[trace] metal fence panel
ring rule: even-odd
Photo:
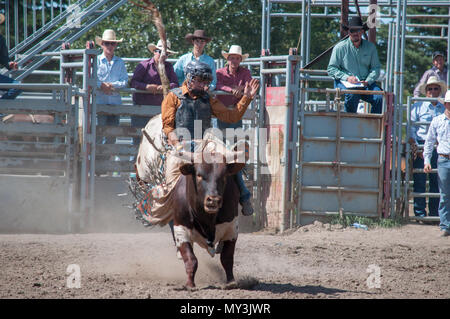
[[[383,167],[381,157],[383,144],[382,133],[383,117],[379,115],[363,114],[365,115],[332,112],[304,113],[303,130],[300,143],[302,156],[301,197],[301,214],[325,215],[342,213],[366,216],[379,216],[382,192],[381,181]]]

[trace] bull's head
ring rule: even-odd
[[[236,174],[238,172],[244,167],[245,163],[208,163],[204,162],[198,163],[191,163],[183,164],[180,168],[181,173],[184,175],[191,175],[196,195],[188,200],[195,200],[194,206],[198,208],[203,207],[204,211],[209,214],[216,214],[222,206],[223,200],[223,196],[226,186],[227,176]]]

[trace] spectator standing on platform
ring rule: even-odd
[[[343,26],[349,33],[349,38],[338,43],[333,49],[327,70],[329,75],[334,79],[334,87],[341,89],[351,89],[375,91],[382,91],[375,81],[379,78],[380,72],[380,65],[377,50],[374,44],[366,40],[362,39],[362,34],[368,29],[366,23],[363,24],[361,18],[357,17],[353,17],[347,26]],[[372,104],[371,113],[382,113],[382,95],[345,94],[345,112],[357,113],[358,104],[360,99]]]
[[[436,101],[431,102],[427,101],[413,103],[411,110],[411,122],[431,122],[433,118],[444,113],[445,109],[444,105]],[[441,91],[446,91],[446,84],[433,75],[419,88],[421,94],[429,98],[437,98],[441,95]],[[427,136],[429,125],[411,125],[409,142],[412,146],[412,150],[417,150],[419,145],[423,145]],[[414,182],[413,189],[414,193],[426,193],[426,186],[427,174],[421,173],[414,173],[413,178]],[[426,217],[426,199],[423,197],[416,197],[414,200],[414,212],[415,216]],[[429,216],[438,216],[439,198],[429,198],[428,201]],[[429,179],[429,192],[434,193],[439,193],[438,180],[437,174],[433,173],[428,175]],[[422,152],[414,151],[413,169],[424,169],[424,160]],[[430,161],[432,168],[437,168],[437,163],[438,155],[434,149]]]
[[[215,89],[217,81],[216,76],[216,68],[215,63],[213,58],[208,55],[204,53],[204,49],[207,43],[211,42],[211,37],[207,36],[205,30],[195,30],[194,33],[189,33],[184,37],[188,43],[193,45],[193,51],[185,54],[179,58],[177,62],[174,67],[175,72],[178,78],[179,86],[183,86],[182,85],[185,79],[185,68],[191,61],[196,60],[204,63],[208,65],[211,69],[213,78],[209,87],[209,91],[213,91]]]
[[[137,66],[132,77],[130,86],[138,90],[144,90],[151,93],[133,93],[133,102],[137,105],[153,105],[160,106],[163,99],[163,91],[161,79],[157,69],[157,65],[159,62],[162,49],[162,43],[160,39],[157,44],[148,44],[148,50],[153,54],[153,58],[140,62]],[[178,80],[172,64],[166,61],[164,61],[166,73],[170,82],[170,89],[178,87]],[[131,123],[132,127],[138,127],[142,128],[146,125],[150,118],[150,117],[131,116]],[[177,52],[170,50],[171,44],[169,40],[167,40],[167,55],[177,54]],[[133,138],[133,144],[138,145],[140,138]]]
[[[97,85],[96,104],[103,104],[118,105],[122,104],[121,96],[117,90],[118,89],[127,87],[128,76],[124,61],[114,53],[117,45],[123,41],[123,39],[117,40],[116,37],[115,31],[111,29],[106,29],[101,38],[97,36],[95,38],[97,45],[101,46],[103,53],[97,57]],[[119,124],[120,117],[115,115],[98,115],[98,125],[118,126]],[[106,139],[106,143],[111,144],[115,144],[115,138],[107,137]],[[105,143],[105,139],[98,137],[97,141]]]
[[[227,61],[226,67],[216,70],[217,80],[216,90],[225,91],[234,95],[217,95],[217,99],[221,101],[226,107],[234,109],[242,97],[246,83],[250,82],[252,78],[250,72],[247,68],[240,66],[241,62],[248,58],[249,54],[242,54],[242,48],[238,45],[232,45],[228,51],[230,52],[222,51],[223,56]],[[236,174],[236,180],[240,190],[240,203],[242,207],[242,213],[246,216],[253,215],[253,208],[251,202],[251,194],[244,182],[241,171]],[[226,137],[226,129],[230,128],[234,129],[238,128],[242,128],[242,120],[235,123],[228,123],[218,120],[218,128],[222,130]]]
[[[431,76],[434,76],[438,78],[442,81],[448,86],[447,79],[447,68],[445,65],[445,58],[443,52],[437,51],[432,54],[433,67],[425,72],[414,90],[414,97],[420,97],[420,87],[426,83]],[[447,88],[441,92],[441,96],[443,97],[447,89]]]
[[[437,142],[438,164],[438,175],[440,194],[439,210],[440,222],[440,228],[442,232],[442,236],[446,237],[450,236],[450,91],[447,91],[444,102],[446,112],[432,119],[424,147],[424,160],[425,164],[424,171],[428,174],[431,170],[431,158],[434,146]]]
[[[0,65],[4,67],[9,70],[17,70],[18,66],[17,62],[11,61],[9,59],[8,49],[6,43],[5,38],[0,33]],[[1,89],[7,92],[2,95],[1,99],[14,99],[23,91],[16,89]],[[0,83],[19,83],[11,78],[7,76],[0,74]],[[5,16],[2,14],[0,14],[0,24],[3,24],[5,20]],[[0,119],[3,117],[0,113]]]

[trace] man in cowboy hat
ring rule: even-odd
[[[446,237],[450,236],[450,91],[446,92],[444,101],[445,109],[444,113],[434,118],[431,122],[424,146],[424,160],[425,164],[424,169],[425,173],[430,173],[432,168],[431,161],[432,154],[435,144],[437,144],[436,150],[438,154],[438,169],[440,197],[439,207],[440,227],[442,234],[441,236]]]
[[[8,50],[5,39],[0,33],[0,65],[3,66],[9,70],[17,70],[18,66],[17,62],[9,61],[9,57]],[[1,99],[14,99],[23,91],[16,89],[1,89],[8,91],[2,95]],[[11,78],[7,76],[0,74],[0,83],[19,83]],[[4,23],[6,17],[2,14],[0,14],[0,24]],[[0,119],[2,116],[0,113]]]
[[[161,40],[159,40],[156,45],[154,43],[148,44],[147,49],[153,54],[153,58],[142,61],[137,65],[131,80],[130,86],[138,90],[144,90],[151,93],[133,93],[133,103],[139,105],[156,105],[160,106],[163,99],[163,91],[161,79],[157,69],[157,65],[162,57],[160,56],[163,46]],[[170,89],[178,87],[178,80],[171,63],[164,61],[166,73],[170,83]],[[131,123],[132,127],[145,127],[150,118],[151,117],[145,117],[131,116]],[[167,55],[177,54],[177,52],[170,50],[171,44],[169,40],[167,40]],[[139,143],[139,138],[133,138],[133,144],[136,145]]]
[[[424,144],[429,129],[429,125],[414,125],[415,122],[430,122],[435,117],[445,112],[445,106],[437,101],[421,101],[413,104],[411,108],[411,124],[409,143],[411,144],[415,154],[413,162],[413,169],[424,169],[424,160],[422,152],[417,152],[418,146]],[[442,91],[446,92],[446,84],[435,76],[431,76],[419,89],[422,94],[429,98],[438,98]],[[413,178],[414,182],[413,191],[419,193],[424,193],[426,190],[426,185],[427,175],[423,173],[414,173]],[[414,210],[415,216],[426,217],[426,199],[422,197],[416,197],[414,200]],[[439,198],[429,198],[428,201],[429,216],[438,216]],[[433,173],[428,175],[429,179],[429,192],[434,193],[439,193],[438,181],[437,174]],[[433,168],[437,168],[437,162],[438,156],[435,150],[431,157],[431,164]]]
[[[97,85],[96,104],[102,104],[119,105],[122,103],[120,94],[116,90],[127,86],[128,80],[128,76],[124,61],[120,58],[116,56],[114,52],[118,44],[124,40],[122,39],[118,40],[113,29],[108,29],[103,32],[102,37],[96,36],[95,41],[102,48],[103,53],[97,57]],[[119,126],[119,116],[113,115],[98,115],[98,125]],[[111,144],[115,144],[115,138],[107,137],[106,139],[106,143]],[[104,144],[105,139],[99,137],[97,142],[103,142]]]
[[[238,45],[232,45],[229,50],[229,52],[223,51],[222,52],[223,57],[227,60],[226,66],[217,70],[217,81],[216,90],[224,91],[233,94],[231,95],[218,95],[217,99],[221,101],[224,105],[230,108],[234,108],[243,95],[243,91],[245,87],[246,83],[250,82],[252,78],[250,71],[246,68],[240,66],[241,62],[248,58],[249,54],[242,54],[242,48]],[[253,209],[250,198],[252,197],[244,182],[242,176],[242,172],[235,174],[240,191],[240,203],[242,207],[242,213],[246,216],[253,215]],[[242,120],[235,123],[228,123],[218,120],[218,128],[224,131],[224,136],[226,136],[225,130],[228,128],[242,128]]]
[[[348,25],[343,28],[349,32],[349,38],[338,43],[333,49],[327,70],[329,75],[335,79],[334,87],[342,89],[355,89],[375,91],[382,91],[375,82],[378,78],[380,73],[380,64],[376,48],[374,44],[366,40],[362,39],[362,34],[368,29],[366,23],[363,24],[361,18],[353,16]],[[371,113],[382,113],[382,95],[376,95],[345,94],[345,108],[346,112],[356,113],[358,105],[360,99],[372,104]]]
[[[433,52],[432,59],[433,66],[430,70],[425,71],[419,82],[416,86],[414,90],[414,97],[419,97],[421,92],[420,91],[420,86],[426,84],[428,79],[432,76],[436,77],[445,83],[447,83],[447,68],[445,65],[445,57],[443,53],[439,51]],[[447,89],[441,91],[441,97],[443,97]]]
[[[208,55],[204,53],[204,49],[207,43],[211,42],[211,37],[207,36],[205,30],[195,30],[194,33],[188,33],[185,37],[185,39],[188,43],[193,45],[193,51],[185,54],[181,56],[174,66],[174,69],[178,78],[179,84],[181,86],[185,79],[185,67],[193,60],[197,60],[201,62],[205,63],[211,68],[212,72],[213,78],[209,87],[210,91],[214,90],[217,82],[216,75],[216,69],[214,59]]]

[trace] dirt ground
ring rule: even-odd
[[[239,286],[234,289],[224,289],[225,278],[218,256],[212,258],[203,250],[196,245],[195,251],[199,260],[199,267],[196,278],[197,289],[192,291],[182,289],[186,279],[183,262],[176,258],[175,250],[168,228],[157,227],[140,233],[103,233],[54,235],[16,234],[0,235],[0,298],[177,298],[202,299],[233,298],[237,299],[258,298],[450,298],[450,238],[440,237],[438,226],[422,225],[412,223],[396,229],[351,229],[317,222],[313,225],[303,226],[282,235],[265,232],[240,234],[237,244],[234,272]],[[81,288],[68,288],[74,273],[69,265],[79,265]]]

